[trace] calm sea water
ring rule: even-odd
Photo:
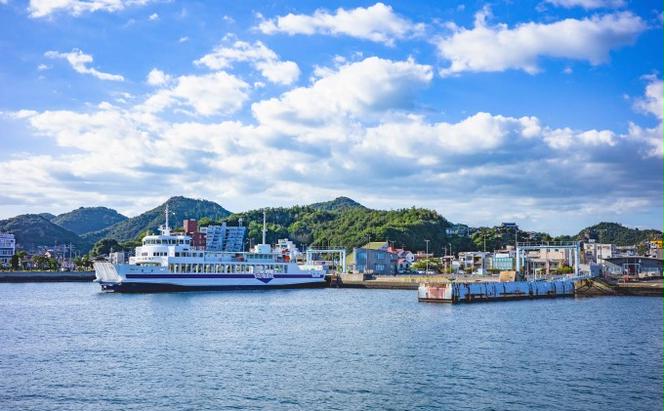
[[[56,284],[0,284],[0,410],[202,410],[247,409],[415,410],[444,409],[526,410],[533,409],[584,410],[662,410],[663,327],[662,298],[613,297],[510,302],[455,306],[418,303],[415,291],[327,289],[312,290],[124,295],[99,293],[95,283],[60,283]]]

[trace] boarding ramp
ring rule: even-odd
[[[120,282],[121,279],[117,272],[115,267],[112,263],[103,261],[96,261],[94,264],[95,273],[96,277],[96,281],[101,282]]]

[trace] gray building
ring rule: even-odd
[[[643,277],[662,277],[663,273],[663,260],[659,258],[640,256],[625,256],[621,257],[604,258],[605,273],[616,276],[625,275]]]
[[[347,260],[347,264],[352,272],[369,274],[384,275],[393,275],[397,274],[398,255],[388,251],[388,246],[387,242],[371,242],[362,247],[353,249]]]
[[[11,265],[11,259],[15,253],[15,248],[16,244],[14,235],[9,233],[0,233],[0,266],[5,267]]]
[[[242,252],[244,248],[244,240],[246,232],[246,227],[227,226],[225,222],[220,225],[211,225],[200,229],[206,236],[206,251]]]

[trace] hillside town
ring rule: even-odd
[[[599,242],[593,238],[586,238],[577,242],[541,242],[518,242],[515,237],[514,243],[499,249],[487,250],[485,243],[483,251],[454,249],[451,242],[438,250],[428,249],[429,240],[424,238],[425,250],[413,250],[398,246],[396,242],[388,239],[368,242],[358,247],[336,245],[337,249],[348,250],[343,266],[327,253],[317,253],[334,272],[341,273],[361,274],[365,276],[384,276],[448,274],[452,275],[489,276],[518,271],[527,275],[548,276],[572,273],[575,257],[587,269],[592,263],[606,276],[634,278],[658,278],[663,276],[663,246],[661,238],[626,246]],[[50,270],[57,271],[90,270],[92,266],[91,257],[117,256],[118,252],[127,256],[134,254],[132,249],[122,249],[117,242],[109,241],[92,256],[78,252],[71,244],[44,245],[29,253],[18,245],[13,233],[0,233],[0,268],[17,270]],[[188,218],[173,231],[190,236],[193,248],[201,250],[231,253],[240,253],[253,247],[253,239],[247,236],[247,227],[242,225],[242,218],[237,226],[231,226],[226,223],[200,225],[196,219]],[[294,242],[284,238],[277,240],[278,249],[288,249],[301,259],[305,258],[308,245],[300,244],[301,251]],[[456,225],[446,229],[445,235],[449,238],[472,236],[475,230],[465,225]],[[505,232],[519,232],[518,224],[507,222],[500,226]],[[528,249],[517,257],[518,248],[526,245]],[[581,253],[574,256],[575,248]],[[536,233],[524,233],[535,237]]]

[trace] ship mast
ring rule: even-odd
[[[266,244],[266,230],[267,232],[266,225],[266,211],[264,208],[263,213],[263,221],[262,240],[262,244]]]
[[[169,229],[169,206],[167,202],[165,209],[165,228],[168,229]]]

